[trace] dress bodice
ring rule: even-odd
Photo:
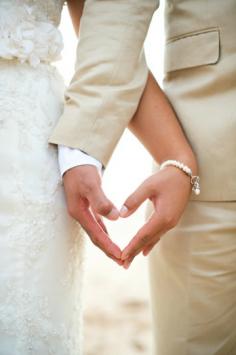
[[[33,66],[37,66],[41,61],[46,62],[50,62],[58,59],[63,46],[62,38],[58,28],[60,21],[64,0],[0,0],[0,57],[6,59],[17,59],[23,62],[28,62]]]

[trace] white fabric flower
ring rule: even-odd
[[[19,59],[20,62],[29,62],[34,68],[41,62],[51,62],[60,59],[60,54],[63,48],[63,43],[61,34],[57,27],[50,23],[37,20],[33,14],[32,8],[28,6],[21,6],[18,12],[11,13],[12,5],[8,6],[6,2],[1,4],[0,27],[0,57],[7,59]]]

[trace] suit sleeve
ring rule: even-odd
[[[148,71],[145,60],[143,45],[152,16],[158,5],[158,0],[86,0],[82,17],[77,50],[75,73],[65,95],[65,102],[64,111],[49,139],[50,143],[59,144],[79,149],[96,158],[106,166],[118,141],[136,110],[141,96],[146,83]]]

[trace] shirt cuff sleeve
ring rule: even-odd
[[[77,166],[84,165],[91,165],[96,166],[101,176],[103,171],[103,166],[101,162],[89,155],[80,150],[75,148],[71,148],[63,145],[58,145],[58,159],[60,172],[62,177],[65,172],[70,169]]]

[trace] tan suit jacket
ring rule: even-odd
[[[143,50],[143,45],[152,16],[158,5],[158,0],[86,0],[81,21],[75,74],[66,93],[66,100],[64,112],[58,124],[52,133],[49,142],[58,144],[62,144],[82,150],[96,158],[106,166],[115,147],[125,128],[135,112],[146,82],[148,73]]]
[[[198,159],[201,179],[201,194],[197,196],[192,195],[192,199],[209,201],[236,200],[236,43],[235,39],[236,29],[236,0],[166,0],[165,13],[165,28],[166,36],[164,89],[170,100]],[[142,51],[143,43],[152,14],[157,6],[157,1],[146,0],[132,1],[103,1],[87,0],[83,17],[77,59],[77,71],[67,92],[65,110],[49,141],[53,143],[60,143],[81,149],[97,158],[106,165],[122,133],[135,110],[146,80],[147,72]]]
[[[199,162],[202,192],[197,198],[192,195],[192,199],[213,201],[236,200],[236,39],[236,0],[167,0],[165,8],[165,19],[166,41],[164,89],[176,111],[177,115],[196,154]]]

